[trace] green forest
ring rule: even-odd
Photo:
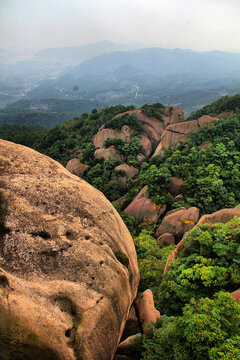
[[[141,137],[145,130],[142,122],[131,112],[136,107],[119,105],[99,109],[95,108],[89,113],[85,112],[69,121],[54,126],[53,118],[46,117],[33,123],[28,123],[27,116],[23,122],[14,120],[15,115],[5,112],[3,121],[0,113],[0,138],[28,146],[49,156],[65,166],[72,158],[78,158],[80,162],[89,166],[89,171],[82,175],[84,179],[102,192],[112,202],[130,231],[135,242],[140,273],[139,292],[150,288],[153,292],[155,305],[161,314],[160,320],[150,327],[148,332],[135,340],[127,354],[131,359],[156,360],[225,360],[240,359],[240,307],[232,297],[230,293],[240,288],[240,218],[235,218],[227,223],[203,224],[193,228],[183,240],[184,246],[177,258],[172,260],[170,268],[164,275],[165,265],[168,257],[175,248],[176,244],[160,247],[156,240],[156,231],[163,221],[161,215],[157,222],[145,221],[141,222],[124,211],[141,190],[147,185],[147,195],[155,208],[160,208],[164,205],[167,212],[182,208],[187,209],[194,207],[199,209],[200,215],[209,214],[225,208],[233,208],[240,204],[240,94],[230,97],[226,96],[190,115],[185,121],[196,119],[204,115],[218,116],[219,120],[192,132],[175,147],[171,147],[142,161],[138,156],[141,150]],[[93,137],[102,129],[113,129],[120,132],[123,125],[127,125],[131,130],[131,139],[128,144],[119,138],[107,138],[104,143],[104,148],[116,151],[120,157],[98,158],[94,155],[96,149],[93,143]],[[142,113],[163,122],[164,106],[159,103],[142,106]],[[115,168],[122,163],[138,170],[134,179],[128,178],[124,187],[119,186],[119,179],[126,177],[126,172]],[[169,182],[172,177],[179,178],[183,181],[181,197],[174,196],[169,190]],[[176,236],[176,243],[180,241],[181,237]]]

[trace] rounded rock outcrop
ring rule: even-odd
[[[26,147],[9,142],[0,140],[0,295],[0,312],[1,316],[0,327],[0,358],[13,360],[19,358],[41,360],[55,359],[60,360],[107,360],[113,357],[125,325],[129,310],[136,296],[139,278],[136,254],[132,239],[125,225],[109,201],[98,191],[83,180],[72,174],[55,161]]]

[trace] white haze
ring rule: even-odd
[[[116,1],[108,0],[0,0],[0,48],[5,48],[11,46],[17,46],[35,49],[50,47],[74,46],[106,40],[112,41],[116,43],[138,43],[148,46],[156,46],[172,48],[189,48],[197,50],[219,50],[240,52],[240,0],[120,0]]]

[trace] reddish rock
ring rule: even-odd
[[[237,290],[231,293],[231,296],[235,299],[237,303],[239,303],[240,295],[240,289]]]
[[[159,227],[156,233],[156,237],[158,237],[165,233],[170,233],[179,238],[179,237],[183,236],[184,233],[192,229],[197,222],[199,218],[199,211],[200,210],[195,207],[193,207],[186,210],[180,210],[169,215],[164,217],[162,224]]]
[[[81,179],[73,175],[57,162],[29,148],[6,141],[0,140],[0,197],[1,201],[0,220],[1,227],[0,266],[0,309],[1,359],[54,359],[75,360],[79,359],[98,360],[112,359],[124,329],[129,310],[136,296],[139,278],[137,260],[134,244],[130,235],[120,216],[103,194]],[[129,263],[120,260],[124,253]]]
[[[121,197],[116,200],[112,202],[112,204],[117,203],[121,205],[123,204],[125,200],[125,196],[123,196]]]
[[[139,337],[141,337],[141,334],[139,333],[131,336],[130,336],[125,340],[120,343],[117,348],[117,352],[115,355],[114,359],[130,359],[127,357],[126,358],[122,357],[122,358],[118,356],[126,356],[128,355],[129,351],[131,351],[133,341]]]
[[[198,119],[198,123],[199,127],[207,126],[211,124],[212,122],[217,121],[220,119],[217,117],[212,117],[208,115],[204,115]]]
[[[103,158],[106,160],[110,158],[114,158],[120,161],[121,161],[121,157],[119,153],[118,153],[116,149],[109,147],[111,148],[104,149],[106,148],[102,148],[95,150],[94,155],[94,157],[98,159]]]
[[[126,176],[127,178],[131,178],[131,179],[135,177],[138,174],[139,170],[132,166],[130,166],[126,164],[122,164],[115,167],[115,170],[121,170],[125,171]]]
[[[175,239],[173,235],[169,233],[166,233],[157,238],[157,242],[160,248],[164,246],[168,246],[174,244],[175,244]]]
[[[139,164],[144,163],[142,162],[146,161],[147,158],[145,158],[147,157],[142,154],[138,154],[136,158]]]
[[[174,209],[167,212],[165,216],[166,217],[172,214],[178,212],[176,211],[185,210],[187,209],[184,207],[180,207],[175,209]]]
[[[169,192],[174,196],[175,196],[181,193],[182,191],[182,186],[184,182],[185,181],[180,178],[175,177],[171,177],[170,182]]]
[[[79,161],[79,159],[75,158],[76,159],[72,159],[67,163],[66,168],[67,170],[73,174],[78,176],[78,177],[82,178],[84,174],[88,171],[90,167],[89,166],[84,164]]]
[[[142,112],[141,110],[135,110],[135,114],[138,119],[142,122],[146,133],[148,137],[151,141],[153,147],[155,148],[159,142],[161,138],[161,134],[163,133],[164,129],[164,123],[161,121],[152,117],[150,117]]]
[[[202,224],[206,223],[212,225],[210,224],[219,223],[224,223],[228,222],[234,218],[234,216],[240,217],[240,205],[234,208],[224,209],[223,209],[209,215],[206,215],[202,216],[198,223],[198,224]]]
[[[171,124],[180,123],[178,122],[183,122],[186,118],[182,109],[175,107],[177,108],[173,108],[171,112],[170,123]]]
[[[206,149],[212,144],[209,142],[204,144],[203,144],[197,147],[201,150],[202,149]]]
[[[143,134],[141,137],[141,141],[140,139],[141,145],[141,150],[140,148],[141,153],[147,157],[149,157],[151,155],[152,151],[152,144],[148,137],[147,136]]]
[[[171,261],[177,258],[178,254],[178,252],[182,249],[184,245],[183,243],[183,239],[177,244],[176,248],[173,251],[169,256],[167,260],[166,265],[164,271],[164,275],[167,272],[170,266]]]
[[[103,148],[104,142],[106,140],[109,138],[118,138],[122,140],[124,142],[130,143],[131,137],[131,133],[130,128],[126,125],[124,125],[121,130],[113,129],[103,129],[98,132],[93,138],[93,143],[96,148]]]
[[[178,201],[185,201],[183,194],[180,194],[176,196],[175,199]]]
[[[137,311],[140,323],[142,327],[143,333],[147,333],[148,330],[147,325],[148,325],[152,322],[156,322],[157,319],[160,318],[160,312],[156,310],[154,304],[152,291],[148,289],[142,293],[136,302],[135,306]]]
[[[179,123],[169,125],[166,129],[162,135],[161,140],[161,141],[158,145],[155,151],[155,154],[162,153],[164,147],[165,148],[169,148],[170,146],[175,147],[181,141],[187,140],[186,139],[187,135],[192,131],[194,131],[198,130],[198,125],[197,120],[193,120],[191,121],[187,121]]]
[[[126,322],[125,328],[122,337],[122,339],[126,339],[130,336],[134,335],[140,332],[139,323],[138,318],[137,318],[134,306],[132,306],[129,313],[128,318]]]
[[[135,217],[136,220],[140,222],[149,222],[156,223],[161,215],[165,212],[167,206],[163,205],[157,206],[156,205],[152,203],[151,199],[148,198],[147,191],[147,186],[145,186],[133,200],[129,205],[124,211],[130,215]]]

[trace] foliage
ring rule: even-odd
[[[139,235],[134,240],[138,258],[138,263],[140,274],[140,278],[139,291],[141,292],[149,288],[157,295],[157,288],[160,284],[162,280],[163,273],[167,258],[168,258],[169,254],[173,251],[174,247],[173,245],[166,247],[160,249],[155,239],[152,235],[153,229],[149,230],[143,229]]]
[[[153,117],[161,121],[163,121],[162,115],[162,111],[164,107],[161,103],[155,103],[151,105],[145,104],[141,107],[142,113],[143,113],[151,117]]]
[[[169,317],[163,316],[152,328],[147,335],[144,335],[135,342],[135,353],[132,357],[136,359],[149,360],[194,360],[239,359],[240,353],[240,330],[240,307],[228,292],[220,292],[212,299],[206,298],[202,298],[198,300],[193,299],[184,307],[182,316],[178,317]]]
[[[105,122],[105,123],[104,127],[107,128],[117,129],[121,130],[122,126],[125,125],[129,126],[131,129],[135,131],[135,135],[137,135],[141,134],[142,131],[143,133],[143,126],[140,120],[138,120],[134,114],[132,114],[126,113],[126,114],[113,117]]]
[[[228,96],[224,96],[215,102],[209,105],[207,105],[195,112],[190,114],[189,119],[197,119],[203,115],[207,115],[216,116],[222,113],[233,111],[236,113],[236,112],[240,112],[240,94],[238,94],[230,97]]]
[[[171,266],[164,278],[159,288],[158,305],[162,312],[166,314],[180,314],[183,306],[186,303],[193,297],[197,299],[203,296],[211,297],[219,290],[233,291],[239,288],[240,284],[240,275],[239,271],[240,255],[240,218],[237,218],[225,224],[217,224],[210,226],[206,224],[199,226],[191,231],[188,236],[184,239],[184,246],[183,250],[179,252],[177,259],[171,262]]]
[[[158,204],[163,203],[165,203],[165,196],[167,192],[167,188],[169,187],[169,183],[171,175],[171,174],[168,168],[164,166],[165,165],[159,167],[159,168],[154,165],[151,165],[146,171],[141,173],[140,176],[140,180],[143,186],[146,185],[148,186],[148,192],[150,196],[154,203]]]

